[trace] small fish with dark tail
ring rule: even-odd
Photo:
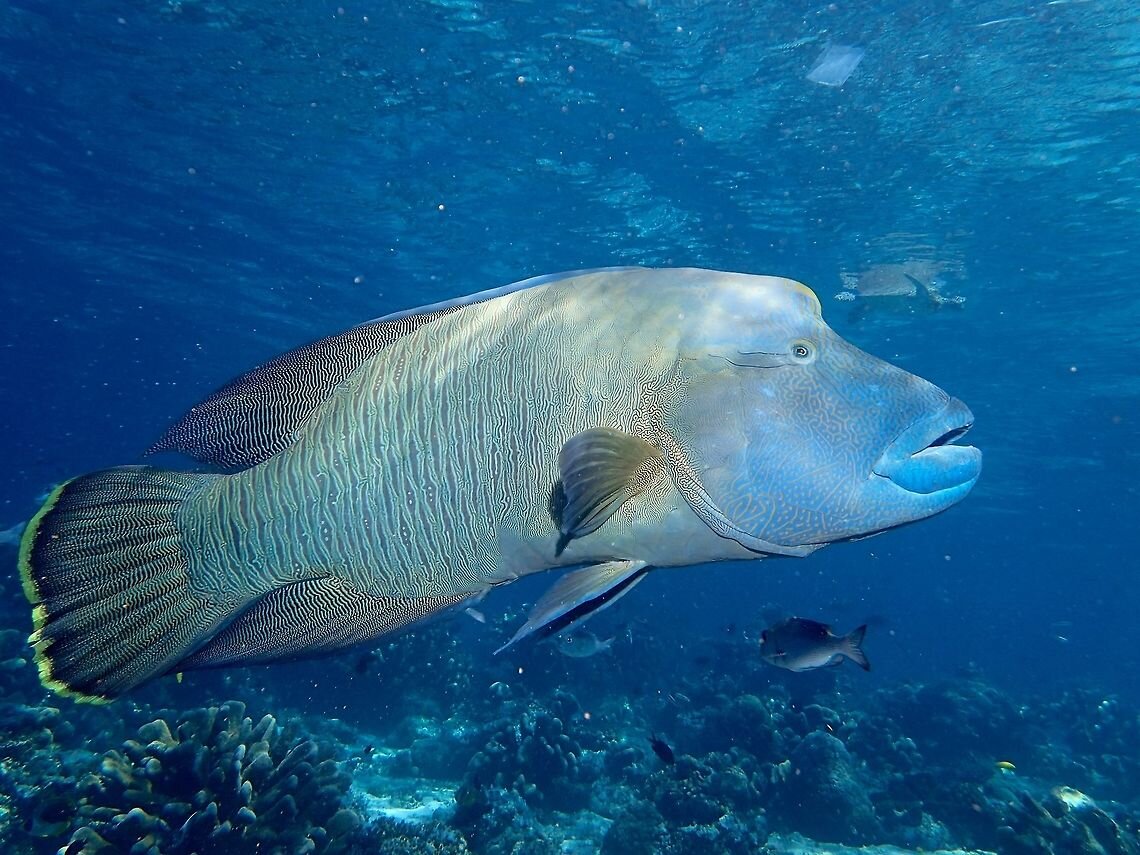
[[[849,659],[865,670],[870,670],[870,664],[861,647],[867,628],[864,624],[845,635],[836,636],[829,625],[798,617],[791,617],[761,632],[761,657],[770,664],[795,672],[800,672],[841,664],[844,659]]]

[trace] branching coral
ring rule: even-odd
[[[504,725],[470,761],[464,781],[466,786],[477,788],[491,786],[515,790],[530,803],[556,809],[570,810],[582,807],[587,801],[591,782],[581,766],[582,747],[567,730],[562,719],[544,710],[532,708],[515,721]]]
[[[280,724],[268,714],[254,725],[240,702],[229,702],[221,706],[195,710],[182,716],[173,726],[161,718],[139,728],[138,738],[125,741],[122,751],[109,751],[102,759],[100,771],[81,782],[77,826],[65,851],[70,855],[119,851],[137,853],[297,853],[345,851],[361,823],[357,814],[341,806],[350,782],[330,749]]]

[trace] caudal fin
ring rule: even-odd
[[[843,653],[867,672],[871,669],[869,661],[861,646],[868,626],[864,624],[853,630],[844,637]]]
[[[106,701],[168,670],[209,638],[230,617],[236,604],[214,602],[192,588],[184,534],[179,527],[179,509],[217,475],[194,475],[144,467],[120,467],[80,477],[57,487],[27,527],[21,542],[19,562],[25,594],[33,606],[34,631],[31,640],[42,684],[60,693],[91,702]]]

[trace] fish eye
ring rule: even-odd
[[[816,350],[815,346],[812,342],[805,339],[795,339],[790,346],[790,353],[794,361],[801,364],[808,364],[814,361],[816,354]]]

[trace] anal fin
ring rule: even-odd
[[[364,594],[337,578],[324,577],[292,583],[276,589],[257,600],[198,651],[178,663],[172,670],[267,662],[283,658],[316,655],[351,646],[400,629],[469,598],[469,593],[437,598],[401,598]]]

